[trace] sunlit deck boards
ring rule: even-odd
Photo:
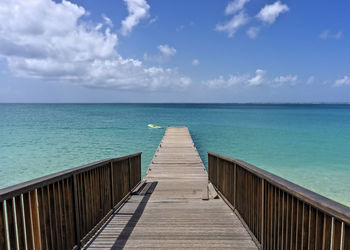
[[[208,177],[188,130],[186,127],[168,127],[153,159],[145,179],[146,184],[141,187],[136,194],[132,195],[127,201],[111,218],[84,248],[87,249],[152,248],[211,248],[258,249],[240,221],[222,199],[202,200],[202,194],[208,183]]]

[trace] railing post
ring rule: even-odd
[[[80,231],[79,222],[80,220],[79,215],[78,200],[77,189],[77,185],[76,174],[73,174],[73,196],[74,208],[75,224],[75,228],[76,244],[78,248],[79,250],[80,248]]]
[[[114,182],[113,178],[114,180],[113,175],[113,161],[111,161],[110,164],[110,180],[111,196],[111,209],[115,208],[114,207],[115,202],[114,199]]]
[[[234,184],[233,182],[234,188],[234,195],[233,206],[236,210],[236,201],[237,185],[237,167],[235,162],[234,165]]]
[[[131,185],[131,166],[130,157],[128,157],[128,166],[129,172],[128,170],[129,184],[129,192],[130,192],[132,188]]]
[[[37,190],[34,190],[29,193],[30,197],[31,206],[32,218],[33,234],[34,244],[34,248],[37,249],[42,249],[41,242],[40,226],[39,217],[38,205],[37,196]]]
[[[261,178],[261,237],[260,235],[261,239],[260,238],[261,249],[265,248],[264,247],[264,232],[265,234],[264,229],[264,197],[265,199],[264,194],[264,180],[265,179]]]
[[[211,175],[210,162],[210,156],[208,152],[207,155],[208,159],[207,157],[208,161],[208,184],[209,182],[211,177],[210,173]]]
[[[7,249],[6,237],[5,214],[4,201],[0,201],[0,248],[3,249]]]

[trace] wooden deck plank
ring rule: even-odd
[[[186,127],[168,127],[156,152],[145,179],[147,190],[152,183],[154,189],[152,193],[144,190],[129,197],[119,210],[114,213],[106,223],[84,247],[84,249],[104,249],[141,248],[145,249],[162,248],[182,249],[187,248],[197,248],[210,249],[214,248],[227,249],[257,249],[250,236],[237,217],[221,198],[217,199],[202,200],[203,190],[207,189],[208,179],[207,173]]]

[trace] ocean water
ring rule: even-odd
[[[203,162],[207,165],[207,152],[210,151],[241,159],[344,204],[350,205],[350,105],[257,105],[219,104],[0,104],[0,188],[12,185],[38,177],[106,158],[121,156],[142,151],[142,171],[143,177],[165,130],[147,128],[149,123],[165,126],[188,126]]]

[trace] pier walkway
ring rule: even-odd
[[[141,181],[141,152],[91,163],[41,177],[9,187],[0,190],[0,250],[23,249],[54,250],[103,249],[170,248],[267,249],[305,249],[350,250],[350,208],[304,188],[241,160],[209,152],[208,157],[208,173],[205,169],[186,127],[169,127],[166,132],[156,152],[146,176]]]
[[[109,249],[132,248],[206,248],[257,249],[256,245],[236,215],[221,198],[215,199],[208,194],[208,175],[195,147],[187,127],[168,127],[155,154],[145,179],[120,208],[112,214],[110,218],[82,249]]]

